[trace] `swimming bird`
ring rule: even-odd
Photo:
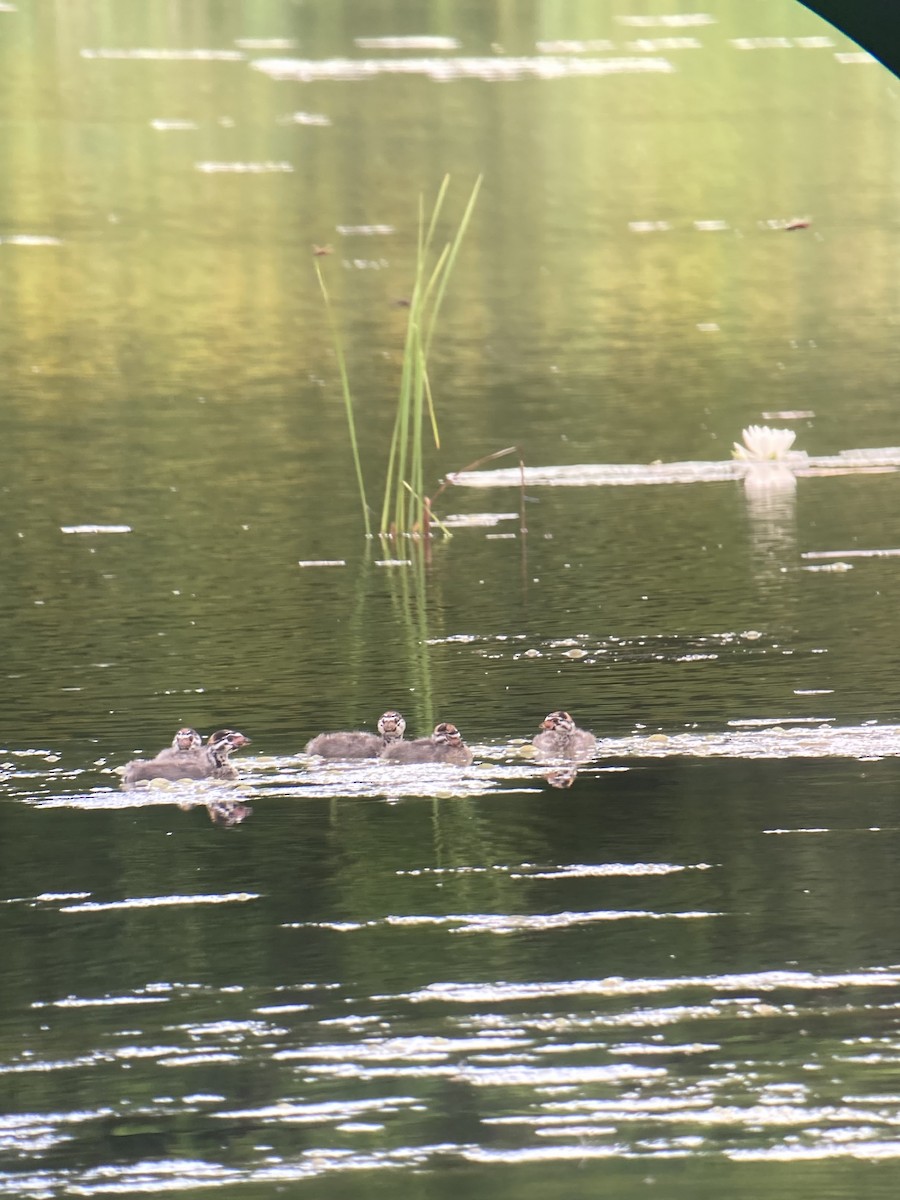
[[[209,737],[205,746],[193,753],[164,757],[158,755],[152,759],[136,759],[126,764],[123,773],[122,784],[126,788],[140,781],[164,779],[173,781],[183,779],[236,779],[238,774],[235,768],[228,760],[230,753],[252,743],[250,739],[240,732],[226,729],[217,731]]]
[[[203,744],[201,735],[194,729],[190,727],[181,727],[176,733],[170,746],[163,749],[156,756],[156,760],[176,759],[180,760],[187,756],[195,755],[201,749]]]
[[[473,752],[463,741],[457,726],[443,721],[437,725],[430,737],[417,739],[407,742],[395,742],[384,749],[381,757],[394,762],[417,763],[431,762],[467,766],[473,761]]]
[[[308,754],[315,754],[328,758],[339,758],[354,759],[379,757],[388,746],[402,742],[406,726],[405,718],[396,710],[390,710],[382,714],[377,723],[378,735],[360,731],[342,731],[320,734],[307,743],[304,751]]]
[[[532,740],[532,744],[541,755],[547,757],[578,759],[590,758],[595,752],[597,743],[594,735],[577,727],[574,720],[568,712],[560,710],[549,713],[541,724],[541,730]]]

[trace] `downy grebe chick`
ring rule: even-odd
[[[407,742],[396,742],[386,747],[382,755],[384,759],[396,762],[413,763],[446,763],[467,767],[473,760],[473,754],[470,748],[466,746],[457,727],[450,723],[443,722],[438,724],[430,737],[417,739]]]
[[[378,757],[388,746],[402,742],[406,726],[405,718],[398,712],[390,709],[380,717],[377,724],[378,735],[360,731],[322,733],[311,740],[305,747],[306,754],[315,754],[328,758],[340,758],[353,759]]]
[[[236,769],[228,760],[231,753],[251,744],[251,739],[242,733],[234,730],[224,729],[215,732],[208,737],[204,751],[211,763],[213,768],[210,773],[210,777],[220,779],[235,779],[239,777]]]
[[[532,743],[542,756],[559,758],[582,759],[591,757],[596,751],[596,737],[587,731],[577,728],[573,719],[568,712],[558,710],[548,714],[541,724],[541,731],[532,739]]]
[[[137,782],[158,779],[174,781],[184,779],[234,779],[238,777],[236,769],[228,762],[228,756],[233,751],[250,744],[250,739],[241,733],[230,730],[220,730],[210,736],[205,746],[196,752],[163,758],[159,755],[150,760],[136,759],[125,765],[122,782],[126,788]]]
[[[181,727],[176,733],[170,746],[163,749],[156,756],[157,760],[175,759],[181,760],[187,756],[192,756],[201,750],[203,744],[201,735],[194,729],[190,727]]]

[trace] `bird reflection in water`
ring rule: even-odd
[[[573,767],[567,767],[553,770],[547,773],[545,777],[550,786],[559,789],[566,789],[571,788],[574,783],[578,773],[577,769]]]
[[[232,827],[241,823],[253,813],[253,806],[234,800],[223,800],[207,803],[206,807],[210,820],[215,825],[223,827]]]
[[[181,811],[188,812],[201,807],[205,808],[212,824],[221,827],[230,828],[241,823],[254,813],[252,806],[237,799],[218,796],[200,800],[186,798],[178,802],[178,807]]]

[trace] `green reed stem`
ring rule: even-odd
[[[349,432],[352,453],[363,515],[366,536],[371,537],[371,529],[358,444],[356,433],[352,399],[342,344],[328,293],[319,263],[315,262],[315,268],[323,298],[338,365]]]
[[[425,346],[426,358],[429,351],[436,321],[443,301],[450,274],[455,264],[463,238],[470,222],[481,186],[483,177],[478,176],[471,193],[453,241],[445,250],[446,256],[443,262],[440,279],[431,314]]]
[[[428,263],[440,216],[449,187],[449,176],[444,176],[426,228],[423,200],[420,196],[416,265],[403,354],[397,412],[388,459],[381,519],[381,534],[424,531],[430,517],[424,485],[424,442],[426,423],[429,427],[435,446],[441,448],[434,398],[428,374],[428,355],[451,272],[470,221],[481,184],[481,176],[477,179],[453,239],[443,247],[429,272]]]

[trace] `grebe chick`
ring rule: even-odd
[[[596,739],[593,734],[578,728],[570,714],[561,709],[548,714],[541,724],[541,731],[531,740],[534,746],[542,756],[559,758],[584,759],[591,757],[596,751]]]
[[[181,727],[176,733],[170,746],[163,749],[157,754],[156,759],[161,760],[173,759],[182,760],[188,756],[193,756],[201,750],[203,743],[201,735],[194,729],[190,727]]]
[[[151,760],[139,759],[133,760],[124,767],[122,783],[125,788],[138,782],[159,779],[174,781],[185,779],[234,779],[238,777],[237,771],[228,761],[229,753],[250,744],[250,739],[241,733],[233,730],[220,730],[210,736],[205,746],[195,753],[165,758],[158,756]]]
[[[378,735],[360,731],[321,733],[306,744],[305,750],[306,754],[315,754],[328,758],[344,758],[348,759],[377,758],[389,746],[403,741],[406,723],[402,715],[398,711],[390,710],[382,714],[377,723]]]
[[[467,766],[473,761],[473,754],[470,748],[466,746],[457,727],[450,723],[443,722],[438,724],[430,737],[417,739],[412,741],[395,743],[386,747],[382,755],[385,760],[407,763],[422,763],[431,762]]]

